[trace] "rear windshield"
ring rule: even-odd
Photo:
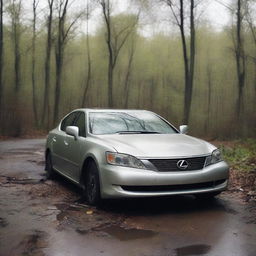
[[[89,113],[89,119],[90,133],[99,135],[106,134],[116,134],[141,133],[152,133],[167,134],[178,133],[175,129],[166,122],[153,113],[149,112],[139,111],[141,112],[135,111],[137,112],[93,112]]]

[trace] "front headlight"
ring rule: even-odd
[[[207,157],[206,160],[205,166],[206,166],[217,163],[221,161],[222,161],[221,154],[221,153],[219,149],[217,149],[213,151],[212,154],[212,155]]]
[[[110,152],[106,152],[106,160],[108,164],[121,166],[128,167],[143,169],[145,169],[145,167],[144,165],[140,160],[133,156],[125,154],[116,153]]]

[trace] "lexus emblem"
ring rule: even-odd
[[[183,170],[187,169],[189,164],[188,163],[186,160],[179,160],[177,163],[177,167],[182,170]]]

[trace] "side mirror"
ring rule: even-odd
[[[79,128],[75,126],[67,126],[66,129],[66,134],[71,135],[69,136],[74,136],[75,140],[78,139],[79,133]]]
[[[179,128],[181,134],[187,134],[188,130],[188,126],[186,125],[181,125]]]

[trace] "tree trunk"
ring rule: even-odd
[[[22,99],[20,94],[21,86],[21,54],[20,49],[21,27],[21,22],[20,18],[21,14],[21,0],[17,1],[12,1],[12,2],[10,6],[11,26],[12,26],[11,37],[13,45],[14,57],[14,90],[15,92],[14,97],[16,101],[14,112],[15,119],[13,125],[14,134],[15,136],[19,136],[21,134],[22,130],[21,112],[23,111],[21,110],[22,104]]]
[[[194,14],[194,0],[191,0],[190,7],[190,64],[189,81],[189,85],[186,94],[188,94],[188,107],[187,118],[186,123],[190,122],[189,121],[191,107],[193,90],[194,78],[195,57],[195,33]]]
[[[194,13],[195,5],[194,0],[190,0],[190,12],[189,21],[190,35],[189,33],[190,38],[190,42],[189,55],[188,52],[187,43],[186,41],[185,22],[186,19],[185,14],[184,0],[179,0],[179,4],[171,0],[165,0],[165,3],[169,6],[174,17],[177,25],[179,28],[181,37],[183,57],[184,67],[184,89],[185,87],[184,96],[183,122],[183,123],[188,125],[190,114],[191,104],[192,100],[193,84],[194,77],[195,55],[196,48],[195,45],[195,21]]]
[[[112,108],[113,106],[113,89],[112,91],[113,87],[113,71],[114,69],[110,63],[109,62],[108,71],[108,104],[109,108]]]
[[[189,115],[190,103],[190,97],[188,93],[190,86],[190,80],[189,63],[187,51],[186,39],[185,35],[184,20],[184,5],[183,0],[180,0],[180,24],[179,26],[181,35],[182,47],[183,52],[184,70],[185,87],[184,98],[184,105],[183,122],[184,124],[188,124]]]
[[[191,105],[192,99],[193,85],[194,75],[195,53],[195,35],[194,14],[194,0],[191,0],[190,5],[190,58],[188,58],[186,41],[184,23],[184,4],[183,0],[180,0],[180,29],[182,41],[183,54],[184,64],[185,86],[184,105],[183,123],[188,125],[190,114]]]
[[[87,75],[84,91],[82,105],[84,108],[87,104],[86,103],[86,99],[91,82],[91,62],[90,49],[89,40],[89,36],[87,33],[87,41],[86,39],[87,43]]]
[[[91,83],[91,62],[90,47],[89,30],[89,0],[87,0],[87,18],[86,33],[86,37],[87,55],[87,76],[84,91],[82,103],[82,105],[84,108],[87,104],[86,103],[86,97],[88,93],[89,88]]]
[[[60,95],[61,91],[61,85],[62,67],[62,53],[58,53],[57,55],[56,53],[56,79],[55,92],[55,96],[54,113],[54,123],[56,123],[58,121],[59,113]]]
[[[14,27],[13,36],[14,42],[13,40],[14,46],[14,60],[15,76],[15,89],[16,93],[19,93],[21,86],[21,80],[20,63],[20,32],[18,26],[20,25],[16,23],[18,22],[16,21],[15,20]]]
[[[110,108],[114,106],[113,83],[113,79],[115,67],[119,56],[120,50],[121,50],[132,31],[135,27],[138,22],[139,17],[139,13],[137,16],[135,21],[132,25],[122,29],[118,32],[113,29],[112,28],[112,21],[110,13],[111,12],[110,7],[110,1],[108,0],[101,0],[100,2],[102,9],[105,23],[106,27],[106,42],[108,50],[108,101],[108,105]]]
[[[44,124],[46,120],[46,114],[48,118],[47,121],[47,129],[49,125],[50,113],[49,99],[50,79],[51,59],[52,39],[52,24],[53,8],[53,4],[54,0],[52,0],[48,2],[49,6],[49,15],[47,25],[47,36],[46,53],[44,71],[45,69],[44,85],[45,89],[44,90],[44,100],[43,104],[42,123]]]
[[[132,42],[132,45],[129,58],[128,63],[127,71],[125,79],[124,93],[125,99],[124,107],[127,108],[128,108],[128,104],[130,88],[130,78],[132,70],[132,66],[134,54],[134,42]]]
[[[60,20],[58,35],[58,41],[56,47],[56,77],[55,92],[54,111],[54,123],[58,121],[59,113],[60,96],[61,90],[61,79],[62,75],[63,59],[63,48],[61,36],[61,27],[62,27],[61,23],[62,21]]]
[[[209,62],[207,65],[207,77],[208,93],[208,99],[207,104],[208,102],[207,111],[207,120],[205,130],[209,135],[210,119],[211,121],[210,117],[211,107],[212,91],[212,70]]]
[[[111,18],[110,13],[110,5],[109,0],[105,0],[107,1],[102,1],[101,6],[102,4],[103,13],[107,31],[107,36],[106,41],[108,49],[109,58],[108,59],[108,105],[111,109],[113,106],[113,76],[114,66],[115,68],[114,60],[112,44],[111,40],[112,40]]]
[[[65,4],[63,1],[60,5],[59,8],[58,26],[58,30],[57,34],[58,38],[56,44],[56,51],[55,55],[56,59],[56,78],[55,91],[54,112],[54,124],[58,121],[59,115],[60,100],[61,92],[61,83],[63,66],[64,52],[65,42],[67,35],[68,31],[65,31],[65,22],[67,10],[67,8],[69,0],[65,0]],[[62,5],[63,3],[63,9],[61,9]]]
[[[2,109],[3,90],[3,64],[4,66],[3,59],[4,43],[3,39],[4,35],[3,37],[3,0],[0,0],[0,109]],[[0,110],[0,114],[1,116],[1,112]]]
[[[36,41],[36,11],[37,5],[36,0],[33,0],[33,28],[32,45],[32,78],[32,84],[33,102],[33,110],[35,121],[35,123],[37,127],[39,126],[38,119],[37,105],[36,90],[36,84],[35,71],[36,57],[35,59]]]
[[[237,7],[236,14],[237,18],[236,23],[236,41],[235,52],[236,64],[238,83],[238,93],[237,106],[237,110],[238,118],[240,119],[243,112],[243,91],[245,83],[245,63],[244,44],[244,40],[242,34],[242,20],[243,22],[242,5],[241,0],[237,0]]]

